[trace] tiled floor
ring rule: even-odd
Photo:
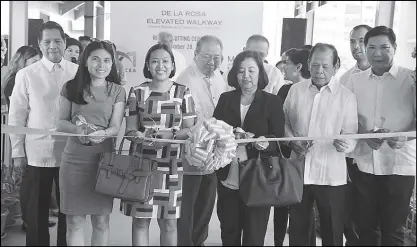
[[[131,218],[122,215],[119,211],[119,200],[115,200],[113,211],[111,215],[110,236],[110,241],[109,245],[118,246],[131,246]],[[25,235],[21,228],[21,221],[19,218],[14,225],[6,229],[7,237],[1,240],[1,246],[25,246]],[[217,215],[216,209],[215,208],[210,224],[208,240],[207,238],[205,245],[210,246],[221,246],[220,231],[220,224]],[[155,246],[159,245],[159,228],[156,220],[152,220],[150,227],[150,245]],[[273,214],[271,211],[271,215],[265,240],[265,246],[273,246]],[[88,218],[88,224],[84,227],[84,231],[86,239],[86,245],[91,245],[91,228],[90,219]],[[55,227],[50,228],[51,238],[51,245],[56,246],[56,225]],[[288,234],[283,245],[288,246]],[[321,245],[321,239],[317,238],[317,245]],[[50,219],[56,221],[55,217]]]

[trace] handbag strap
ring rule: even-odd
[[[279,152],[282,158],[284,158],[284,156],[281,149],[279,141],[277,141],[278,147]]]
[[[115,167],[114,166],[115,152],[111,152],[110,159],[108,166],[111,168]],[[122,142],[121,140],[120,146],[118,152],[118,154],[121,154],[125,138],[123,136]],[[111,170],[107,170],[107,178],[110,178],[111,176]],[[112,138],[114,139],[112,140],[114,148],[116,147],[116,138]]]

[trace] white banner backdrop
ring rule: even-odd
[[[221,68],[224,72],[230,67],[235,56],[242,51],[248,37],[254,34],[262,34],[262,28],[263,6],[262,2],[197,2],[175,1],[171,2],[161,1],[152,2],[148,1],[141,2],[111,1],[111,23],[110,40],[115,43],[127,73],[128,84],[125,86],[127,90],[132,86],[138,85],[146,81],[143,75],[143,69],[146,53],[151,46],[157,43],[157,34],[161,31],[167,31],[173,34],[174,42],[174,47],[184,55],[189,66],[193,58],[197,40],[204,35],[215,35],[222,40],[224,48],[223,52],[224,58]]]

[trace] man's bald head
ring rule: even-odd
[[[158,34],[158,42],[159,44],[163,44],[167,45],[170,49],[172,49],[173,41],[173,35],[171,33],[163,31]]]

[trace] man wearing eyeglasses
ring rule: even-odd
[[[184,170],[181,215],[178,224],[178,246],[202,246],[208,235],[208,228],[215,202],[217,178],[213,170],[205,171],[199,169],[191,165],[184,158],[183,165]],[[214,36],[209,35],[201,37],[197,44],[193,63],[184,70],[177,79],[177,82],[187,86],[190,90],[195,103],[195,107],[198,121],[203,121],[212,117],[215,108],[221,94],[229,90],[229,87],[220,73],[219,68],[223,60],[223,46],[221,40]]]

